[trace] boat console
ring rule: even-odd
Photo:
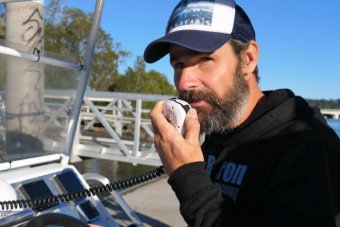
[[[15,170],[0,172],[0,177],[3,186],[7,184],[6,189],[2,188],[7,191],[0,194],[0,200],[4,201],[8,201],[8,194],[12,195],[11,202],[0,207],[0,226],[20,226],[41,215],[53,213],[56,214],[64,214],[75,218],[87,224],[95,224],[101,226],[119,226],[104,206],[97,196],[81,194],[74,198],[70,198],[68,195],[83,191],[90,188],[80,173],[72,166],[68,165],[64,166],[60,164],[50,164],[31,168],[24,168]],[[34,199],[36,204],[32,204]],[[56,198],[52,199],[54,195]]]

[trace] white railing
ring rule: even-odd
[[[73,153],[71,160],[75,161],[79,157],[84,157],[105,159],[121,161],[139,164],[153,165],[156,166],[161,164],[158,156],[153,145],[153,133],[151,123],[148,115],[150,108],[154,105],[156,101],[169,98],[170,96],[129,93],[99,92],[88,92],[85,96],[79,124],[73,149]],[[320,110],[324,114],[334,114],[339,117],[340,110]]]
[[[156,166],[161,164],[153,145],[153,132],[150,120],[148,116],[150,109],[157,101],[169,98],[170,96],[129,93],[99,92],[89,92],[85,94],[83,106],[73,147],[73,151],[71,157],[71,161],[77,161],[79,157],[97,158],[121,161],[139,164],[143,164]]]
[[[71,155],[71,162],[75,162],[85,158],[95,158],[113,160],[139,164],[157,166],[161,164],[158,156],[153,145],[153,132],[151,123],[148,114],[151,108],[157,101],[171,97],[163,95],[153,95],[133,93],[97,92],[87,92],[84,99],[76,132]],[[63,126],[68,124],[69,116],[72,111],[70,103],[72,103],[72,91],[65,90],[61,91],[55,90],[47,90],[45,94],[45,100],[44,111],[46,120],[43,128],[47,129],[50,124]],[[340,110],[332,109],[334,110],[320,110],[324,115],[335,114],[339,114]],[[0,92],[0,101],[2,96]],[[63,146],[63,144],[58,145]]]

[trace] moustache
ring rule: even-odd
[[[193,91],[188,91],[180,93],[178,97],[183,100],[189,103],[200,101],[204,101],[208,103],[213,106],[217,106],[221,107],[221,105],[217,97],[210,92],[206,91],[198,90],[191,90]]]

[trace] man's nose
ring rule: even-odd
[[[195,68],[195,66],[190,66],[182,69],[180,73],[177,76],[176,86],[179,91],[187,91],[195,89],[199,87],[200,85],[199,74]]]

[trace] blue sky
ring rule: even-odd
[[[325,0],[321,1],[313,0],[258,0],[254,1],[240,0],[236,2],[245,10],[252,21],[256,31],[257,38],[260,48],[260,56],[259,67],[261,80],[260,85],[263,90],[268,90],[282,88],[290,88],[297,94],[307,98],[322,99],[340,99],[340,0]],[[133,54],[121,67],[123,72],[128,66],[132,66],[137,56],[142,56],[145,48],[148,43],[164,34],[166,23],[173,8],[179,0],[126,0],[122,1],[114,0],[106,0],[101,23],[104,30],[109,33],[115,42],[121,43],[123,49],[129,51]],[[147,70],[154,69],[166,75],[169,81],[173,83],[172,70],[168,62],[170,60],[166,57],[156,63],[147,65]],[[95,1],[85,0],[71,0],[72,5],[80,7],[87,11],[92,9]]]

